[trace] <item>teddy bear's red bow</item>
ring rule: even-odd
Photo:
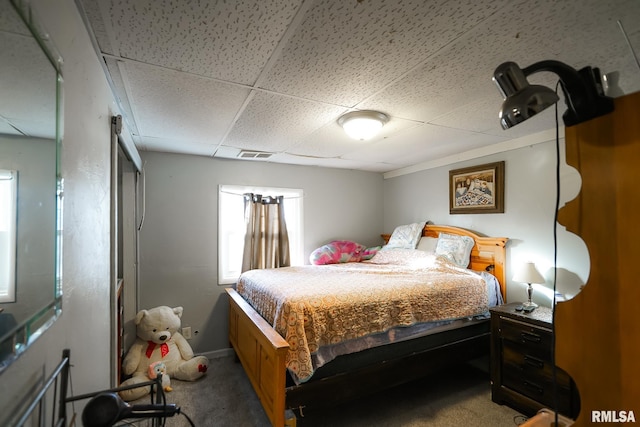
[[[147,358],[151,358],[153,352],[157,344],[151,341],[148,341],[148,346],[146,352],[146,356]],[[161,355],[163,359],[169,352],[169,347],[167,343],[164,343],[160,345]]]

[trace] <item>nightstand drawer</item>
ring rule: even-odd
[[[549,307],[539,307],[531,313],[516,311],[517,302],[491,308],[491,326],[492,330],[491,341],[491,376],[492,400],[497,403],[506,404],[528,416],[532,416],[542,408],[556,408],[561,414],[571,417],[576,417],[580,409],[580,400],[575,385],[568,374],[562,370],[553,366],[553,332],[552,328],[553,312]]]
[[[552,374],[552,367],[550,362],[547,357],[542,357],[538,354],[532,354],[528,352],[516,343],[505,341],[503,343],[502,363],[505,368],[512,367],[521,372],[526,372],[540,376],[550,377]],[[543,352],[545,356],[550,355],[550,351],[548,350]]]
[[[550,350],[552,347],[552,337],[550,331],[520,322],[503,318],[500,324],[500,336],[503,340],[517,343],[522,352],[530,354],[539,358],[549,360],[551,355]]]
[[[542,359],[527,353],[523,353],[521,349],[516,344],[505,341],[503,345],[502,363],[504,372],[509,371],[510,375],[526,377],[537,383],[553,383],[553,364],[548,360]],[[556,367],[556,381],[559,386],[568,389],[570,386],[570,377],[565,372]]]
[[[503,384],[504,386],[533,399],[548,407],[555,407],[554,386],[552,377],[542,376],[538,376],[529,372],[524,372],[512,367],[506,367],[503,371]],[[571,392],[568,384],[562,384],[560,378],[564,373],[558,372],[559,380],[555,387],[557,387],[558,405],[559,412],[570,414],[571,410],[570,400]]]

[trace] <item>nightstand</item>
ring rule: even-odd
[[[547,307],[539,307],[529,314],[515,311],[518,302],[491,308],[491,370],[492,400],[497,403],[507,405],[530,417],[543,408],[556,408],[559,413],[575,419],[579,412],[579,399],[576,387],[569,375],[559,368],[555,369],[556,380],[554,385],[554,372],[552,360],[552,310]]]

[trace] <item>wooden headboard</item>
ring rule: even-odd
[[[499,237],[485,237],[465,229],[451,226],[426,224],[423,230],[422,236],[434,237],[438,237],[441,232],[449,234],[468,236],[474,239],[475,244],[471,251],[469,268],[473,270],[480,271],[484,270],[489,272],[496,277],[500,285],[501,291],[504,301],[506,301],[506,243],[509,238]],[[382,234],[383,239],[388,242],[391,234]]]

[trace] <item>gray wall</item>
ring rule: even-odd
[[[21,323],[40,310],[53,299],[55,284],[54,276],[55,226],[56,158],[55,141],[51,140],[0,135],[0,168],[18,171],[16,258],[16,302],[0,304],[0,308],[5,308],[4,313],[10,313],[14,316],[16,323]]]
[[[453,225],[473,230],[485,235],[506,237],[510,239],[507,246],[507,301],[522,301],[526,294],[524,285],[510,281],[517,265],[526,261],[534,261],[547,281],[546,287],[551,289],[553,276],[554,240],[553,236],[556,192],[556,157],[555,140],[471,160],[388,179],[384,181],[384,228],[390,231],[397,225],[420,220],[429,220],[437,224]],[[493,162],[505,160],[505,212],[501,214],[449,214],[449,192],[448,179],[450,170]],[[559,272],[558,289],[569,295],[577,294],[579,286],[585,282],[588,274],[589,258],[582,240],[558,226],[558,262]],[[567,166],[564,159],[564,140],[560,140],[562,188],[561,195],[561,205],[575,197],[579,188],[580,177],[575,170]],[[540,292],[536,292],[533,299],[540,304],[550,305],[551,300]]]
[[[146,211],[140,237],[140,308],[149,308],[159,305],[184,306],[182,324],[200,332],[189,342],[196,353],[203,353],[228,348],[227,329],[227,298],[223,287],[217,284],[217,193],[219,184],[301,188],[304,192],[304,245],[305,259],[316,248],[334,239],[348,239],[372,246],[381,243],[380,233],[384,232],[382,204],[383,179],[380,173],[275,164],[263,162],[223,160],[197,156],[144,152],[142,156],[144,164]]]

